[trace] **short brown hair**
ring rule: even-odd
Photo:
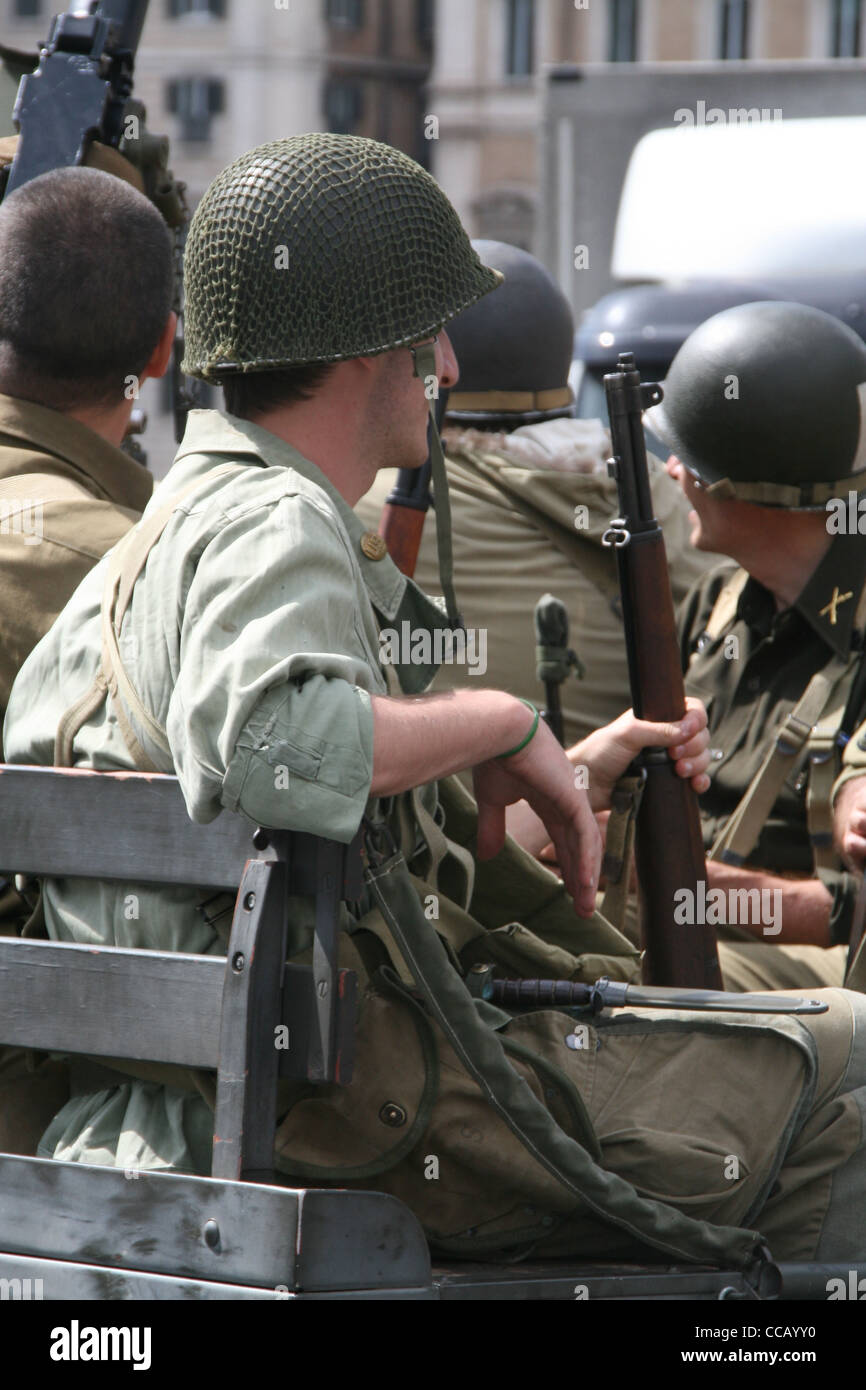
[[[123,180],[95,169],[76,167],[56,169],[35,178],[8,195],[0,206],[0,392],[60,410],[121,402],[129,376],[140,376],[159,341],[172,307],[174,282],[172,241],[163,219],[148,199]]]
[[[268,372],[234,373],[223,377],[221,382],[227,412],[240,418],[247,419],[296,402],[309,400],[330,373],[334,364],[326,363],[316,363]]]

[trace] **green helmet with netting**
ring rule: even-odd
[[[261,145],[234,161],[210,184],[193,218],[185,251],[185,373],[216,382],[233,373],[273,371],[303,364],[326,363],[385,352],[433,336],[455,315],[498,285],[502,276],[481,264],[453,207],[431,175],[398,149],[366,138],[315,132]]]
[[[711,493],[766,505],[801,509],[820,508],[841,490],[866,488],[866,346],[856,333],[829,313],[798,303],[759,301],[730,308],[706,320],[683,343],[667,372],[662,403],[645,413],[645,422]]]

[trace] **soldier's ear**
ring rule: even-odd
[[[171,360],[177,325],[177,314],[171,310],[161,335],[141,376],[142,381],[151,378],[160,378],[165,375]]]

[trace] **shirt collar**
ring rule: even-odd
[[[834,537],[828,550],[806,583],[794,605],[810,625],[839,656],[846,657],[851,650],[856,616],[860,595],[866,581],[866,548],[861,537],[854,535],[841,535]]]
[[[793,612],[797,612],[833,653],[844,659],[849,655],[855,638],[854,623],[860,596],[866,582],[866,547],[858,536],[838,535],[834,539],[791,607],[780,612],[776,609],[772,593],[756,579],[750,578],[740,597],[737,614],[766,636],[776,622]]]
[[[82,474],[111,502],[141,511],[146,506],[153,488],[153,476],[120,448],[113,445],[82,423],[68,415],[18,398],[0,395],[0,437],[19,445],[23,450],[39,451],[66,463],[73,472]]]
[[[395,618],[410,583],[386,553],[381,560],[370,560],[361,549],[361,538],[368,533],[362,522],[324,473],[290,444],[260,426],[218,410],[194,410],[189,412],[186,432],[176,458],[199,453],[249,457],[264,465],[290,468],[323,490],[332,502],[347,532],[367,589],[377,610],[390,622]]]

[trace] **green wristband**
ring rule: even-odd
[[[539,711],[533,703],[525,699],[521,699],[521,703],[534,712],[534,721],[529,731],[522,741],[508,751],[496,756],[499,759],[505,759],[514,755],[527,746],[534,736],[538,728],[540,717]]]

